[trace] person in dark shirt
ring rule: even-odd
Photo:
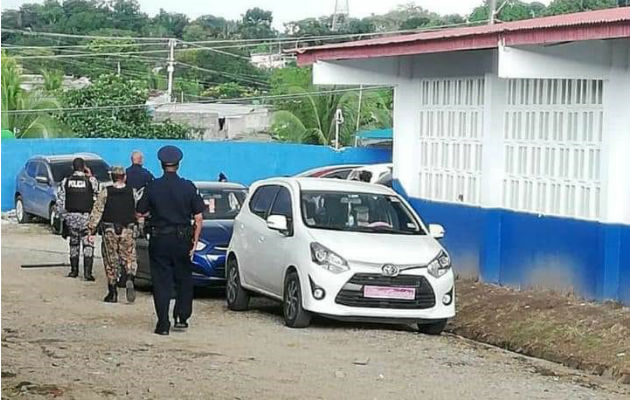
[[[192,313],[193,288],[192,273],[192,256],[197,245],[203,222],[202,213],[205,208],[204,202],[193,183],[178,176],[177,171],[183,155],[180,149],[174,146],[163,146],[158,153],[158,157],[162,164],[164,172],[163,176],[148,183],[136,209],[138,214],[144,216],[150,215],[150,230],[149,255],[153,289],[154,303],[158,320],[155,331],[156,334],[169,335],[170,323],[168,314],[173,285],[175,283],[176,297],[174,312],[175,329],[184,329],[188,327],[188,320]],[[195,225],[190,225],[193,218]]]
[[[150,181],[154,180],[154,176],[147,169],[143,167],[144,160],[144,156],[142,152],[136,150],[132,152],[131,159],[132,165],[126,169],[126,173],[127,179],[126,184],[130,187],[136,191],[145,187]]]

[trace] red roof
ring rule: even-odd
[[[405,55],[479,49],[497,48],[500,40],[506,45],[542,44],[584,40],[608,39],[626,37],[630,37],[630,7],[624,7],[539,18],[489,25],[443,29],[403,35],[385,37],[298,49],[298,64],[302,65],[321,60],[349,59]]]

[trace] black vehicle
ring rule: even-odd
[[[110,183],[109,166],[102,158],[95,154],[89,153],[77,153],[75,154],[31,157],[17,175],[14,198],[18,223],[29,223],[33,217],[39,217],[50,222],[53,233],[60,233],[61,228],[55,205],[59,186],[62,180],[73,173],[72,161],[79,156],[84,159],[88,167],[102,186]]]

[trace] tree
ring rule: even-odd
[[[255,39],[275,37],[276,33],[271,26],[273,19],[272,12],[261,9],[262,8],[255,7],[255,8],[247,10],[238,26],[238,32],[243,39]]]
[[[209,88],[203,92],[202,96],[217,99],[229,99],[255,96],[257,92],[248,87],[235,82],[227,82]]]
[[[44,85],[43,87],[45,92],[52,92],[61,89],[63,81],[63,72],[59,70],[47,70],[45,69],[41,71],[42,78],[43,76]]]
[[[553,0],[546,9],[546,15],[555,15],[600,9],[617,7],[618,5],[616,0],[582,0],[578,1],[572,0]]]
[[[164,123],[153,123],[149,112],[144,104],[148,97],[148,91],[141,82],[126,79],[113,75],[103,75],[89,86],[65,92],[62,96],[63,105],[67,108],[88,109],[62,114],[59,118],[70,127],[80,137],[102,137],[125,138],[135,137],[148,138],[185,138],[188,130],[185,126],[168,122]]]
[[[272,130],[278,139],[285,141],[318,144],[331,144],[335,136],[335,122],[334,118],[337,107],[342,110],[345,121],[340,130],[340,142],[347,145],[353,143],[358,119],[360,128],[383,128],[392,126],[391,97],[390,91],[383,91],[365,90],[361,99],[361,110],[359,115],[359,91],[333,93],[335,87],[318,90],[312,86],[311,70],[288,67],[274,72],[271,78],[273,94],[288,96],[272,102],[278,110],[274,114],[272,120]]]
[[[1,130],[8,130],[13,132],[17,138],[54,137],[69,135],[69,131],[65,130],[51,115],[59,108],[59,103],[55,98],[36,92],[27,93],[20,87],[21,79],[21,66],[12,58],[3,53],[1,65]]]

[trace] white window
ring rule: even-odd
[[[419,137],[420,147],[420,192],[424,198],[452,202],[463,202],[469,204],[480,204],[480,178],[482,163],[482,150],[484,78],[471,77],[472,78],[441,79],[428,79],[421,82],[419,95],[421,100]]]
[[[507,87],[507,107],[504,117],[505,168],[506,178],[503,184],[503,202],[505,207],[525,211],[590,219],[599,218],[600,186],[600,160],[603,120],[603,82],[599,80],[567,79],[509,79]]]

